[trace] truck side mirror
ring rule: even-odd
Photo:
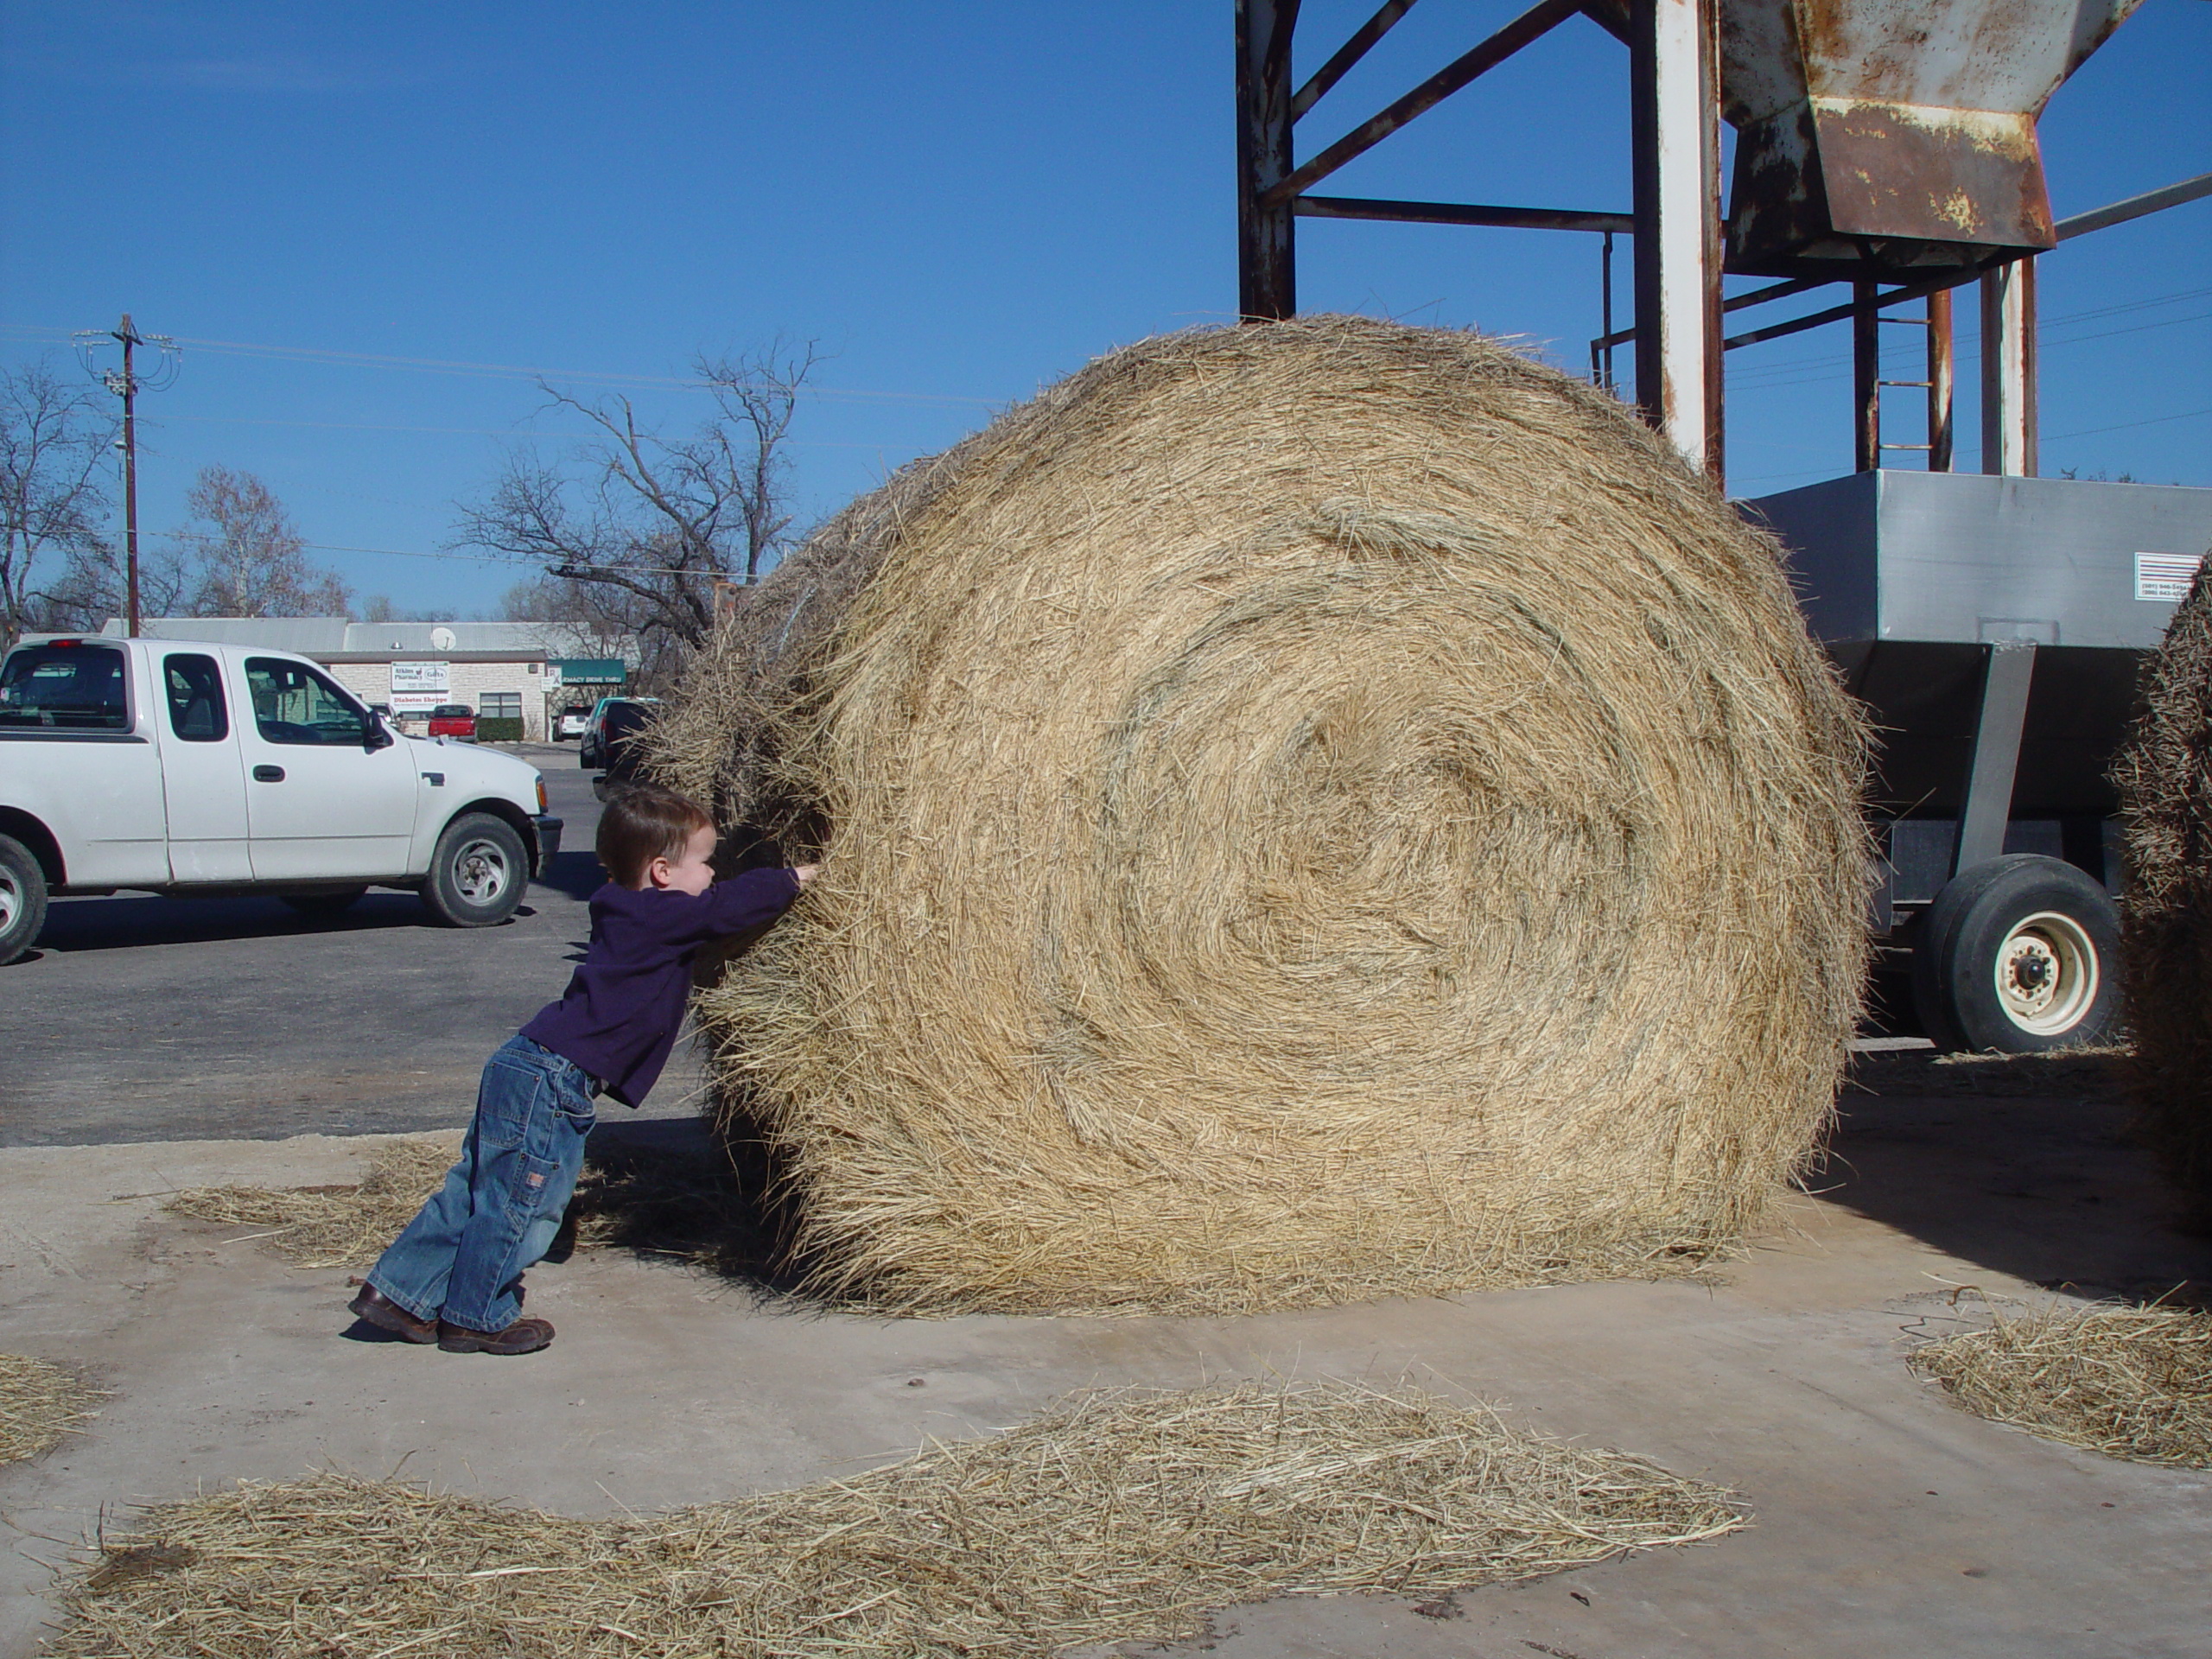
[[[367,710],[362,746],[365,753],[373,753],[392,745],[396,740],[384,724],[382,716],[373,710]]]

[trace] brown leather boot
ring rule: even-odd
[[[438,1340],[438,1321],[421,1319],[365,1283],[358,1294],[348,1305],[348,1310],[359,1319],[399,1336],[410,1343],[427,1344]]]
[[[485,1332],[441,1319],[437,1326],[437,1343],[442,1352],[515,1355],[537,1351],[550,1345],[556,1333],[552,1323],[541,1318],[519,1319],[499,1332]]]

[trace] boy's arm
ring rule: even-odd
[[[707,931],[715,934],[736,933],[772,922],[787,910],[798,896],[804,877],[791,868],[765,868],[747,871],[711,887],[705,896],[708,902]]]

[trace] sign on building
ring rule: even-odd
[[[450,700],[450,664],[445,661],[396,662],[391,663],[391,707],[395,714],[423,713]]]

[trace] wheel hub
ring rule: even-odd
[[[1999,1005],[2012,1022],[2024,1031],[2045,1037],[2062,1035],[2080,1023],[2095,1001],[2101,971],[2095,947],[2078,922],[2061,913],[2046,912],[2024,918],[2010,930],[1997,954],[1995,979]]]
[[[510,876],[504,851],[490,841],[472,841],[462,848],[454,858],[454,887],[463,899],[473,906],[488,906],[504,893]]]
[[[0,869],[0,933],[3,933],[13,926],[22,908],[22,894],[19,885],[12,874]]]

